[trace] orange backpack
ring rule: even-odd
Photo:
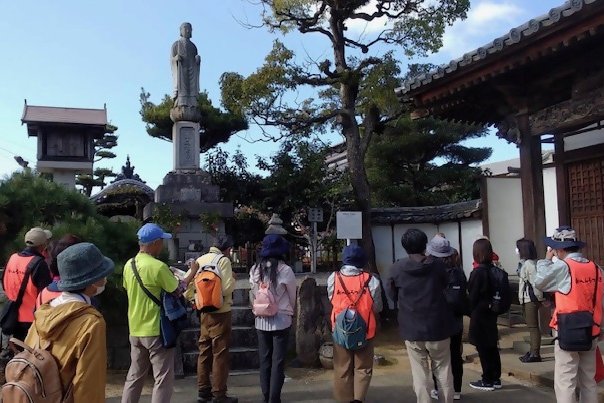
[[[1,391],[0,402],[11,403],[58,403],[73,402],[72,384],[64,394],[58,362],[47,349],[29,347],[19,340],[11,338],[11,342],[24,349],[8,362],[5,369],[6,382],[2,387]]]
[[[200,268],[194,280],[196,291],[195,299],[197,310],[204,312],[212,312],[220,309],[223,304],[223,295],[221,274],[218,266],[219,260],[225,257],[223,254],[216,254],[215,258],[209,263]]]

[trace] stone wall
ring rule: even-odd
[[[309,367],[319,366],[319,348],[326,342],[331,341],[330,319],[331,305],[327,297],[327,288],[323,285],[318,285],[313,277],[303,280],[298,290],[296,311],[293,321],[292,330],[290,334],[289,351],[296,354],[299,365]],[[129,332],[127,320],[127,302],[125,293],[108,287],[107,294],[103,293],[100,309],[104,316],[107,323],[107,352],[108,368],[114,370],[127,370],[130,365],[130,355]]]

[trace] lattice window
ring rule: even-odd
[[[604,264],[604,159],[599,158],[570,164],[567,166],[571,220],[571,224],[577,232],[580,238],[588,243],[585,253],[587,257],[599,264]]]

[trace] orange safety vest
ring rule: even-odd
[[[578,262],[572,259],[564,259],[565,263],[569,266],[569,270],[571,279],[571,290],[566,294],[555,292],[555,309],[550,322],[550,327],[557,330],[557,313],[569,313],[581,311],[588,311],[593,312],[593,318],[594,324],[592,328],[592,336],[598,336],[600,333],[600,325],[602,317],[602,313],[603,279],[599,269],[594,262]],[[594,292],[596,296],[594,305]]]
[[[335,276],[339,275],[350,294],[347,295],[337,277],[334,280],[334,291],[331,299],[332,307],[331,320],[333,329],[335,325],[335,319],[338,314],[347,308],[358,298],[358,294],[366,283],[370,275],[369,273],[364,273],[354,276],[347,276],[336,273]],[[375,315],[373,311],[373,304],[374,302],[369,289],[367,288],[356,305],[356,309],[367,325],[367,332],[366,339],[371,339],[375,336],[376,326],[376,322]]]
[[[61,296],[62,292],[52,291],[47,288],[49,287],[45,287],[39,294],[36,300],[36,310],[42,305],[48,303],[58,297]]]
[[[14,302],[16,299],[27,268],[29,264],[36,256],[22,256],[15,252],[10,258],[5,268],[4,281],[4,287],[7,298]],[[34,313],[36,300],[38,293],[38,288],[34,285],[30,275],[23,297],[18,316],[18,322],[31,323],[34,321]]]

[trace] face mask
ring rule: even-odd
[[[102,293],[105,289],[105,284],[102,286],[95,286],[96,290],[94,296],[96,296]]]
[[[515,248],[515,251],[516,255],[519,255],[519,249],[517,248]]]

